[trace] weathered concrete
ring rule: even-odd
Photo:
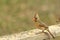
[[[45,39],[50,40],[48,39],[52,37],[51,36],[46,30],[45,32],[47,33],[42,33],[42,30],[38,29],[33,29],[31,30],[22,32],[14,34],[1,36],[0,39],[1,40],[43,40]],[[60,36],[60,25],[51,25],[53,26],[49,26],[49,29],[50,31],[55,37]]]

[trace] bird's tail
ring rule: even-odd
[[[52,37],[53,38],[55,39],[54,35],[48,30],[47,30],[50,34]]]

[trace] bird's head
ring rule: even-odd
[[[35,22],[37,22],[39,19],[38,13],[34,13],[36,14],[34,15],[32,20]]]

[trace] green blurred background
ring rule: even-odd
[[[58,24],[56,22],[56,21],[58,17],[58,16],[60,13],[60,0],[0,0],[0,36],[3,35],[8,34],[17,33],[23,31],[30,30],[35,28],[32,21],[32,18],[35,12],[39,14],[41,20],[49,26],[50,25]]]

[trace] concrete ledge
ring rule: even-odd
[[[44,34],[46,33],[40,33],[43,31],[39,29],[33,29],[31,30],[22,32],[10,35],[1,36],[0,39],[1,40],[45,40],[43,39],[49,40],[51,38],[51,34],[50,36],[49,33],[46,31],[44,31],[48,33]],[[60,36],[60,25],[51,25],[53,26],[49,26],[49,29],[51,32],[55,37]]]

